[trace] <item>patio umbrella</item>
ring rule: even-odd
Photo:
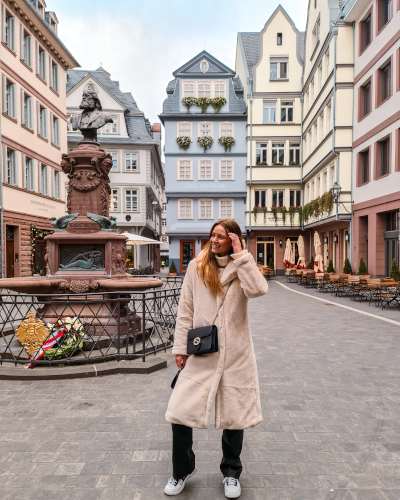
[[[285,249],[283,261],[286,268],[293,267],[294,261],[294,257],[293,255],[291,242],[289,238],[287,238]]]
[[[299,269],[305,269],[306,267],[305,254],[305,250],[304,241],[302,235],[300,235],[298,239],[298,247],[299,257],[297,267]]]
[[[315,251],[314,268],[315,273],[324,273],[324,267],[323,258],[321,254],[321,243],[319,235],[315,230],[314,237],[314,247]]]
[[[154,244],[161,244],[161,242],[157,240],[134,234],[123,232],[125,233],[120,233],[123,235],[127,237],[129,242],[135,246],[139,245]]]

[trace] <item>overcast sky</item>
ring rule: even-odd
[[[159,121],[157,114],[161,113],[167,83],[173,78],[171,73],[204,49],[234,70],[237,35],[238,31],[260,31],[279,3],[274,1],[256,0],[150,0],[95,0],[46,0],[48,10],[56,12],[59,22],[59,37],[84,69],[96,69],[101,64],[111,74],[111,78],[120,82],[120,89],[125,92],[131,91],[141,110],[152,122]],[[305,29],[307,5],[306,0],[284,0],[282,4],[301,32]]]

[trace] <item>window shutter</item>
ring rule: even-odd
[[[11,86],[11,110],[12,108],[11,116],[15,119],[17,119],[17,97],[16,86],[17,85],[13,84]]]
[[[39,135],[41,131],[40,130],[40,104],[37,100],[37,107],[36,105],[37,109],[37,132]]]
[[[19,175],[18,156],[18,152],[16,151],[14,151],[13,156],[13,184],[17,186],[19,185]]]
[[[27,51],[29,59],[27,63],[31,68],[33,67],[33,63],[32,46],[32,36],[28,36],[27,39]]]
[[[28,62],[24,59],[23,55],[23,51],[24,33],[24,28],[22,23],[21,22],[20,29],[20,43],[21,59],[24,60],[25,63]]]
[[[45,167],[46,171],[46,192],[45,194],[49,196],[50,194],[50,167],[48,166]]]
[[[31,189],[32,191],[36,191],[36,161],[32,159],[31,162]]]
[[[58,94],[59,90],[59,66],[57,65],[54,66],[55,70],[55,82],[53,82],[54,86],[54,89]]]
[[[21,122],[23,125],[27,125],[24,120],[24,92],[21,88]]]
[[[28,127],[32,130],[34,129],[33,118],[33,106],[34,102],[32,97],[31,96],[28,100]]]
[[[11,48],[15,53],[16,51],[16,20],[13,16],[10,20],[11,36]]]
[[[56,120],[57,136],[57,146],[61,147],[60,140],[60,119],[58,119]]]
[[[6,43],[6,9],[4,4],[2,4],[2,42]]]
[[[48,139],[48,111],[46,108],[44,111],[44,138],[47,139]]]
[[[47,81],[47,64],[46,55],[44,52],[43,57],[43,79],[46,83]]]
[[[7,80],[6,76],[3,75],[2,79],[3,95],[3,104],[2,108],[5,113],[6,111],[6,94]]]
[[[52,191],[51,196],[54,198],[56,198],[56,180],[55,169],[53,168],[51,169],[52,175]]]
[[[35,41],[36,51],[36,74],[38,75],[40,74],[39,61],[39,45],[37,41]]]
[[[3,147],[3,162],[5,175],[5,179],[4,179],[7,184],[8,182],[7,171],[8,167],[7,162],[7,147],[5,144]]]
[[[55,144],[54,129],[54,117],[53,113],[50,113],[50,137],[51,143]]]
[[[26,190],[28,188],[26,180],[26,172],[27,168],[26,159],[26,155],[22,155],[23,165],[23,186]]]
[[[54,91],[54,86],[53,77],[52,66],[51,62],[52,62],[51,56],[49,54],[49,81],[50,89],[51,87]]]
[[[38,161],[38,192],[42,194],[42,180],[41,176],[42,170],[42,166],[41,162]]]

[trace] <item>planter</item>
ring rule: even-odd
[[[177,275],[176,271],[175,273],[170,273],[169,271],[168,276],[174,277],[172,276],[177,276]]]

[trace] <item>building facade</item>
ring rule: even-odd
[[[105,150],[111,154],[113,162],[110,178],[111,193],[110,198],[110,215],[117,217],[117,231],[136,234],[158,240],[161,232],[162,194],[165,180],[161,160],[161,123],[151,124],[139,108],[131,93],[121,91],[118,82],[111,79],[109,73],[101,67],[95,71],[73,70],[67,72],[67,109],[68,117],[81,112],[79,108],[84,90],[89,89],[97,92],[104,112],[110,115],[114,120],[98,130],[98,141]],[[158,272],[160,267],[160,249],[158,245],[148,245],[136,246],[127,244],[127,267],[136,269],[151,266]],[[79,131],[74,131],[68,121],[68,148],[75,148],[82,137]]]
[[[1,245],[4,265],[2,271],[6,277],[29,276],[33,274],[43,274],[45,269],[45,250],[44,237],[52,228],[49,217],[59,217],[65,213],[64,175],[60,168],[61,154],[67,152],[67,126],[65,80],[66,71],[77,66],[77,62],[57,36],[57,18],[53,12],[47,12],[44,0],[1,2],[2,32],[2,42],[0,48],[2,97],[1,130],[1,168],[2,178],[0,182],[2,204]]]
[[[161,241],[160,250],[161,268],[169,267],[169,238],[166,234],[167,226],[167,205],[166,201],[165,188],[162,195],[162,202],[161,225]],[[163,168],[165,169],[165,164],[163,164]]]
[[[310,0],[308,7],[302,92],[304,97],[302,128],[303,225],[305,230],[317,231],[323,244],[323,257],[325,267],[330,259],[336,272],[342,272],[345,259],[352,261],[350,236],[351,214],[352,126],[354,57],[353,52],[353,28],[351,23],[347,23],[339,17],[342,2],[338,0]],[[338,204],[333,204],[330,190],[335,182],[341,186],[341,192]]]
[[[167,95],[160,118],[165,126],[165,154],[167,217],[166,234],[169,238],[169,262],[174,261],[179,273],[185,273],[190,260],[196,256],[209,238],[209,232],[213,223],[219,219],[228,217],[235,219],[245,233],[246,169],[246,129],[247,113],[246,104],[243,98],[243,86],[239,78],[235,78],[235,72],[227,67],[204,50],[173,73],[174,79],[167,85]],[[182,103],[189,98],[194,99],[209,98],[212,104],[205,104],[203,110],[200,105]],[[231,138],[235,141],[230,150],[222,144],[227,138]],[[199,145],[198,140],[209,148]],[[218,113],[218,102],[222,105]]]
[[[246,227],[249,236],[248,243],[249,249],[259,264],[267,265],[273,262],[278,274],[283,273],[284,266],[283,261],[286,238],[291,239],[297,262],[298,257],[297,246],[298,236],[303,233],[299,216],[299,208],[302,204],[301,150],[301,108],[302,76],[304,61],[304,34],[299,31],[283,8],[279,5],[266,23],[262,31],[255,33],[242,32],[238,34],[236,54],[236,71],[245,87],[245,99],[248,107],[247,140],[247,186]],[[305,244],[308,251],[309,236],[306,232]]]
[[[354,79],[354,93],[353,172],[352,177],[354,206],[353,244],[354,248],[353,269],[357,269],[361,256],[367,265],[368,273],[375,277],[388,276],[392,260],[399,262],[400,157],[400,3],[387,0],[355,0],[347,3],[341,16],[345,22],[354,24],[354,50],[355,56]]]

